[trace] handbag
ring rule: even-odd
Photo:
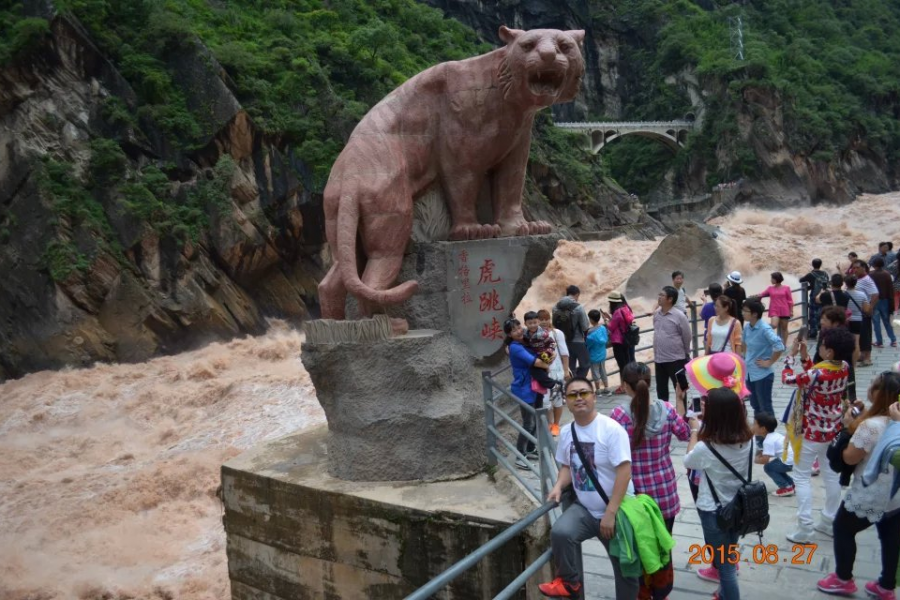
[[[826,456],[831,470],[840,474],[839,482],[842,487],[850,485],[852,473],[855,469],[855,465],[848,465],[844,462],[842,454],[844,449],[848,446],[852,435],[845,427],[833,438],[826,451]]]
[[[750,444],[748,474],[746,479],[739,474],[711,445],[706,445],[720,462],[724,465],[740,480],[742,484],[728,504],[723,506],[708,474],[706,474],[707,482],[717,507],[716,516],[719,527],[724,531],[735,531],[740,537],[752,532],[756,532],[762,541],[762,533],[767,527],[770,520],[768,502],[768,491],[763,481],[752,481],[753,453],[753,444]]]

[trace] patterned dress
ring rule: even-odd
[[[639,448],[632,448],[632,479],[636,493],[646,494],[653,498],[658,504],[664,519],[674,518],[680,510],[676,473],[670,457],[670,444],[673,435],[683,442],[690,438],[690,428],[686,421],[680,417],[670,403],[659,400],[654,400],[664,406],[665,420],[661,430],[652,435],[648,431]],[[611,412],[610,417],[625,428],[631,440],[633,439],[634,423],[628,407],[618,406]]]

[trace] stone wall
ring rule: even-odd
[[[233,600],[274,600],[401,599],[520,519],[529,508],[515,508],[520,502],[503,493],[484,475],[454,482],[386,484],[341,481],[325,475],[324,462],[327,451],[340,452],[340,448],[327,449],[324,427],[313,432],[294,434],[265,443],[223,465],[222,471],[228,561]],[[536,547],[546,548],[546,544],[533,544],[527,534],[517,537],[451,584],[439,597],[446,600],[491,599],[525,569],[526,557],[533,558]],[[523,590],[515,598],[526,598]]]

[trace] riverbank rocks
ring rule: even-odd
[[[681,226],[674,232],[666,237],[658,247],[634,274],[628,279],[625,292],[627,298],[642,297],[654,300],[663,286],[672,285],[671,273],[676,270],[684,272],[690,288],[705,286],[713,282],[722,282],[726,273],[724,252],[716,238],[718,234],[714,227],[689,223]]]
[[[355,481],[432,481],[471,476],[482,468],[485,460],[484,422],[481,389],[470,352],[464,343],[449,333],[430,330],[415,330],[404,336],[371,342],[302,345],[301,359],[314,384],[317,397],[325,412],[328,424],[328,473],[334,477]]]

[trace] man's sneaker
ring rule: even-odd
[[[553,437],[558,437],[560,433],[560,427],[558,423],[554,423],[550,424],[550,431]]]
[[[530,464],[521,458],[517,458],[515,462],[515,467],[521,470],[528,470],[531,468]]]
[[[708,581],[712,582],[719,583],[720,579],[718,570],[713,566],[710,566],[705,568],[699,569],[696,572],[697,576],[702,579]]]
[[[795,543],[802,544],[809,544],[813,543],[813,537],[814,533],[810,530],[806,530],[801,527],[797,530],[786,535],[786,539]]]
[[[896,348],[898,345],[897,341],[892,341],[890,345],[892,348]]]
[[[828,536],[833,537],[833,519],[829,519],[823,515],[820,515],[814,526],[815,530]]]
[[[880,585],[877,581],[870,581],[864,586],[867,594],[871,597],[881,600],[896,600],[896,596],[894,590],[889,590],[882,587]]]
[[[825,578],[818,581],[817,588],[821,591],[829,594],[848,595],[852,595],[857,591],[857,587],[852,579],[848,581],[841,580],[835,573],[831,573]]]
[[[814,476],[818,476],[820,473],[820,467],[818,457],[814,460],[812,467],[811,475]]]
[[[795,486],[787,486],[789,487],[779,488],[772,494],[778,497],[787,497],[795,495]]]
[[[535,461],[534,460],[539,460],[539,454],[537,450],[528,451],[525,455],[527,459]]]
[[[883,343],[879,343],[875,342],[877,343],[872,343],[872,347],[875,348],[884,348],[884,344]]]
[[[578,598],[581,588],[581,584],[565,582],[562,578],[558,577],[550,582],[539,584],[538,589],[544,595],[549,597],[572,598]]]

